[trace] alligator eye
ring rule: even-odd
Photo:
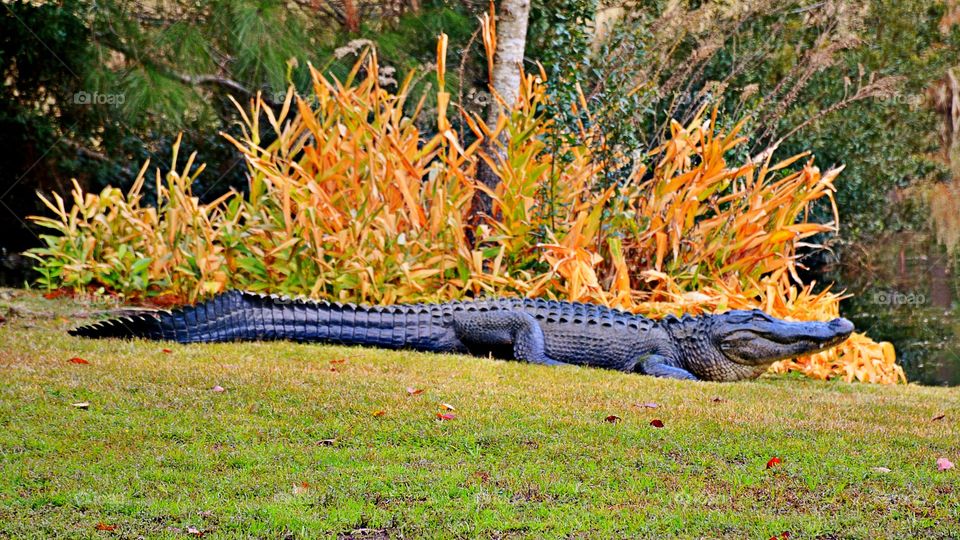
[[[720,350],[724,352],[731,351],[735,351],[735,350],[743,348],[743,342],[737,341],[738,342],[725,341],[720,344]]]

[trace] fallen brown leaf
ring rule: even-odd
[[[945,417],[945,413],[940,413],[932,418],[931,421],[936,421],[943,420]]]
[[[422,389],[420,389],[412,387],[407,387],[406,391],[407,391],[408,395],[413,396],[419,395],[423,393],[425,391]]]
[[[386,412],[383,410],[378,410],[374,412],[373,411],[372,416],[377,417],[381,417],[385,416]]]
[[[621,421],[622,420],[620,416],[614,415],[608,415],[605,419],[606,422],[613,423],[617,423]]]
[[[102,522],[98,522],[95,527],[96,530],[101,531],[105,531],[109,532],[117,530],[117,526],[112,524],[107,524]]]

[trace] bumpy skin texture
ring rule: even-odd
[[[70,334],[90,338],[139,338],[176,341],[181,343],[278,340],[331,343],[434,352],[466,353],[552,365],[574,364],[681,379],[727,381],[756,378],[775,360],[822,350],[845,340],[854,327],[843,318],[829,322],[795,323],[775,319],[758,311],[737,311],[700,317],[668,318],[657,321],[597,305],[528,299],[504,299],[461,302],[364,307],[230,291],[202,304],[176,310],[111,320],[75,329]]]

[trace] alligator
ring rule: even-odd
[[[599,305],[538,299],[510,298],[428,304],[404,304],[369,307],[230,290],[200,304],[161,312],[152,312],[96,323],[71,330],[70,335],[92,338],[141,338],[184,343],[277,340],[355,345],[449,353],[465,353],[551,365],[575,364],[678,379],[717,381],[753,379],[764,373],[773,362],[818,352],[842,343],[855,329],[851,322],[840,317],[827,322],[793,322],[777,319],[759,310],[735,310],[713,315],[673,317],[655,320]]]

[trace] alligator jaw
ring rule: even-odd
[[[752,314],[747,320],[733,316],[730,321],[721,324],[715,337],[717,345],[726,357],[736,363],[748,365],[763,365],[786,359],[812,354],[828,349],[845,341],[854,332],[854,326],[848,319],[838,318],[828,322],[794,322],[775,319],[765,314],[754,312],[747,312]]]

